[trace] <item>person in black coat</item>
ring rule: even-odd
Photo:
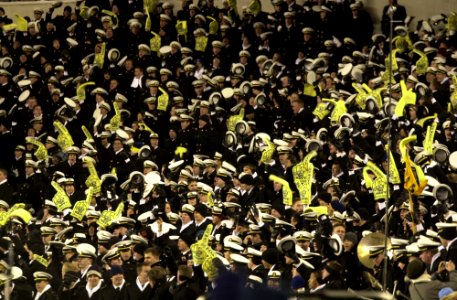
[[[386,5],[383,9],[382,19],[381,24],[382,31],[384,35],[388,36],[390,31],[390,21],[392,20],[395,22],[393,27],[403,25],[407,15],[405,7],[398,4],[398,0],[388,0],[388,5]]]
[[[127,286],[126,291],[126,300],[149,299],[150,299],[152,291],[149,281],[148,275],[151,268],[149,263],[142,263],[137,265],[137,272],[138,276],[136,278],[135,282]]]
[[[200,293],[197,286],[195,282],[192,278],[192,269],[186,265],[182,265],[178,267],[177,280],[177,284],[173,291],[173,300],[193,300],[197,298]]]
[[[169,292],[169,285],[166,278],[166,271],[163,267],[155,266],[151,268],[148,275],[150,283],[152,287],[152,298],[150,299],[157,300],[164,300],[173,299],[173,295]]]
[[[104,284],[101,273],[96,270],[90,270],[87,274],[87,285],[80,285],[75,289],[70,297],[71,299],[84,300],[101,300],[101,292],[104,288]]]
[[[341,275],[343,268],[341,264],[336,261],[329,261],[327,263],[322,271],[322,279],[325,283],[324,290],[340,290],[344,289],[344,284]]]
[[[6,169],[0,169],[0,194],[1,199],[5,201],[10,205],[13,197],[13,189],[9,182],[8,181],[8,173]]]
[[[34,299],[37,300],[56,300],[58,299],[57,295],[52,288],[50,284],[50,280],[52,280],[52,276],[48,273],[40,271],[33,273],[34,278],[36,291]]]
[[[100,300],[124,300],[126,296],[127,288],[129,284],[125,281],[124,276],[124,271],[121,266],[112,266],[110,270],[111,283],[104,287],[101,291]]]

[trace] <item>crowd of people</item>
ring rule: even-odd
[[[457,83],[457,16],[450,12],[421,20],[413,27],[404,7],[395,0],[389,0],[381,15],[381,33],[374,34],[372,17],[361,1],[306,1],[301,6],[293,0],[272,0],[273,12],[262,11],[263,1],[251,1],[247,7],[238,7],[235,0],[181,1],[181,8],[167,2],[148,0],[79,0],[75,7],[65,6],[61,15],[54,13],[63,3],[55,1],[47,11],[35,8],[33,17],[9,18],[6,11],[0,7],[0,273],[1,299],[23,300],[88,299],[100,300],[175,299],[282,299],[300,293],[322,294],[330,290],[383,291],[409,299],[457,299],[457,224],[456,201],[457,175],[456,139]]]

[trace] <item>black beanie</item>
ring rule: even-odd
[[[140,243],[135,245],[133,251],[142,255],[144,255],[144,253],[148,246],[146,244]]]
[[[180,239],[188,245],[186,246],[190,246],[189,247],[195,242],[195,238],[190,235],[186,234],[182,234],[184,235],[180,235],[179,239]]]
[[[424,262],[419,259],[414,259],[413,261],[409,262],[409,263],[406,270],[407,274],[408,277],[413,280],[419,278],[426,270],[426,266]]]
[[[331,202],[331,194],[327,192],[322,192],[318,194],[318,199],[322,200],[328,204]]]
[[[206,217],[208,214],[208,209],[204,204],[200,203],[195,206],[195,211],[193,211],[200,214],[204,217]]]
[[[272,265],[277,264],[279,260],[279,252],[277,249],[273,248],[269,248],[262,253],[262,260],[263,260]]]

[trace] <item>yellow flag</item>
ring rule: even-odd
[[[386,147],[386,151],[388,151],[390,157],[389,164],[389,179],[392,184],[397,184],[401,183],[401,181],[397,166],[396,165],[392,152],[389,150],[389,146],[387,143]]]
[[[115,115],[110,119],[110,127],[111,131],[114,131],[120,128],[121,124],[121,117],[120,110],[119,110],[117,102],[113,102],[113,106],[115,111]]]
[[[258,14],[261,10],[261,4],[259,0],[252,0],[248,6],[249,10],[251,11],[254,16]]]
[[[201,52],[205,52],[208,40],[208,37],[204,36],[198,36],[200,37],[196,37],[195,42],[195,50]]]
[[[282,185],[283,201],[284,204],[289,206],[292,205],[293,202],[293,198],[292,191],[288,182],[285,180],[279,177],[274,175],[270,175],[269,178],[270,181],[273,181],[281,184]]]
[[[94,63],[101,69],[103,69],[105,55],[106,47],[106,42],[105,44],[104,42],[100,44],[100,52],[95,55]]]
[[[35,254],[33,254],[32,259],[36,261],[42,265],[46,268],[49,266],[49,261],[45,258],[39,255]]]
[[[77,93],[77,97],[79,101],[84,101],[86,98],[86,93],[85,88],[88,86],[95,85],[95,82],[91,81],[82,84],[78,86],[76,93]]]
[[[56,205],[59,212],[61,212],[66,209],[71,207],[71,203],[69,199],[69,198],[65,192],[60,186],[59,184],[52,180],[51,184],[56,191],[56,192],[52,200],[55,204]]]
[[[162,93],[158,98],[157,105],[157,109],[161,111],[167,111],[169,99],[169,95],[168,94],[163,88],[159,87],[159,89]]]
[[[427,185],[427,180],[423,171],[420,166],[417,166],[410,158],[407,147],[408,144],[415,141],[417,139],[416,135],[412,135],[405,138],[400,141],[400,151],[402,155],[402,159],[405,163],[404,184],[405,189],[407,189],[410,194],[419,195],[421,194],[423,190]]]
[[[304,211],[304,213],[311,212],[316,212],[318,216],[323,215],[328,215],[328,208],[324,206],[308,206]]]
[[[26,19],[22,17],[17,14],[16,15],[15,14],[16,18],[17,29],[18,31],[27,32],[28,28],[28,23]]]
[[[158,52],[161,46],[161,39],[160,35],[152,31],[151,32],[153,36],[150,40],[150,45],[151,51],[153,51]]]

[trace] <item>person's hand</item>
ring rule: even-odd
[[[448,272],[454,271],[456,267],[454,263],[455,262],[450,261],[446,263],[445,267]]]
[[[444,261],[441,261],[438,266],[437,271],[439,273],[444,272],[442,271],[446,270],[446,263],[448,262]]]

